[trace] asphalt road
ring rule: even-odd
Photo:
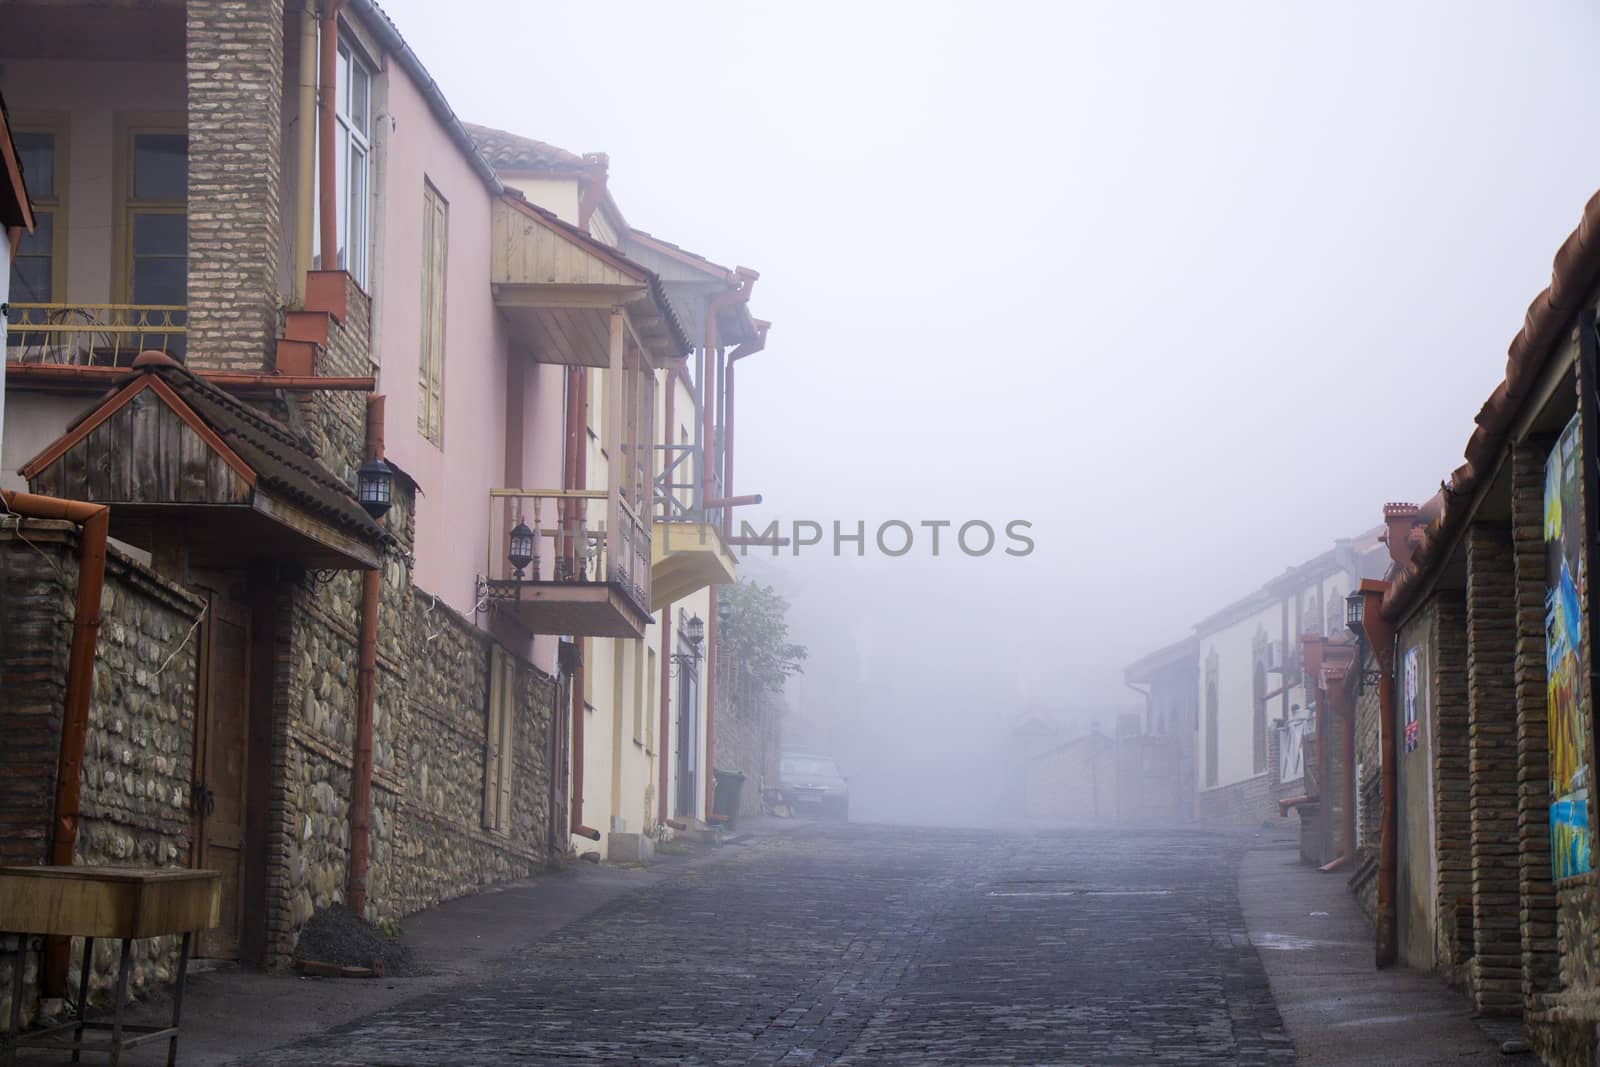
[[[288,1047],[248,1057],[260,1067],[631,1062],[665,1064],[1027,1064],[1286,1063],[1295,1061],[1256,950],[1246,935],[1235,888],[1243,837],[1200,830],[1075,830],[1014,834],[852,825],[819,825],[724,848],[713,862],[686,867],[559,929],[521,954],[495,977],[436,991]]]

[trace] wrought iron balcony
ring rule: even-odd
[[[159,351],[181,361],[184,356],[187,328],[187,306],[179,305],[86,304],[12,302],[8,304],[6,347],[7,362],[76,366],[127,367],[142,351]]]
[[[606,637],[643,637],[650,615],[651,579],[651,537],[649,527],[619,494],[600,490],[553,490],[491,489],[485,600],[495,610],[508,613],[532,633]],[[528,543],[513,547],[513,534],[521,534]]]

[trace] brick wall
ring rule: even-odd
[[[267,370],[277,334],[277,275],[280,235],[281,131],[280,116],[283,87],[283,0],[187,0],[188,191],[188,362],[193,366],[248,370]]]
[[[760,691],[739,679],[737,670],[721,670],[731,656],[718,654],[719,676],[716,689],[715,738],[715,769],[740,771],[747,777],[741,791],[739,814],[759,815],[761,811],[760,793],[763,779],[774,786],[778,781],[784,701],[781,694]]]
[[[1516,644],[1514,670],[1517,728],[1519,892],[1522,956],[1522,991],[1525,1009],[1537,1008],[1540,996],[1553,990],[1557,978],[1556,911],[1552,884],[1549,833],[1550,792],[1547,735],[1547,681],[1545,660],[1543,507],[1545,447],[1523,444],[1512,451],[1512,538],[1515,582]]]
[[[1264,821],[1278,818],[1272,776],[1264,773],[1229,785],[1201,791],[1197,799],[1197,812],[1200,821],[1258,825]]]
[[[1434,717],[1433,760],[1437,879],[1437,915],[1436,952],[1440,972],[1454,984],[1465,985],[1468,980],[1468,964],[1474,952],[1471,851],[1467,620],[1464,595],[1446,590],[1438,595],[1434,668],[1437,713]]]
[[[1467,613],[1470,859],[1475,947],[1469,985],[1476,1009],[1489,1015],[1518,1015],[1522,1008],[1521,979],[1522,956],[1517,821],[1518,801],[1515,669],[1515,578],[1510,530],[1508,526],[1477,524],[1468,533]]]

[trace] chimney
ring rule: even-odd
[[[1392,502],[1385,504],[1383,511],[1386,530],[1384,537],[1391,558],[1398,567],[1405,568],[1409,563],[1417,546],[1411,536],[1418,521],[1419,507],[1412,503]]]

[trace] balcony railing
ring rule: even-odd
[[[10,302],[7,318],[6,359],[10,362],[87,366],[126,367],[143,351],[159,351],[180,360],[184,357],[187,328],[187,306],[179,305],[82,304]]]
[[[648,524],[616,494],[601,490],[549,490],[491,489],[490,496],[487,597],[491,601],[511,601],[528,622],[544,624],[530,603],[544,602],[559,606],[566,599],[562,592],[607,587],[626,599],[630,611],[646,618],[650,612],[651,568],[651,536]],[[512,533],[521,523],[532,532],[530,558],[519,571],[511,559]],[[560,629],[540,632],[586,632],[581,630]]]

